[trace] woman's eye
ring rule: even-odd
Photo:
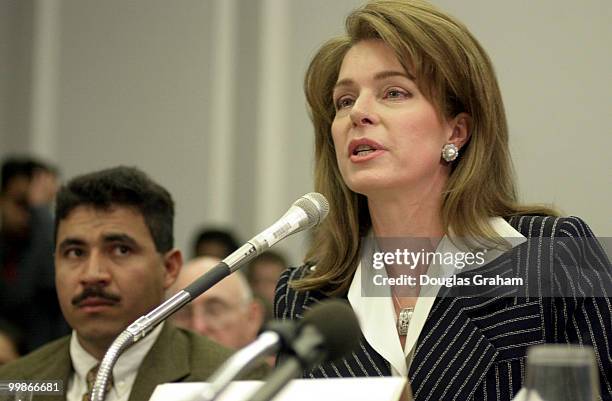
[[[403,99],[409,97],[410,94],[407,91],[395,88],[388,89],[385,95],[385,98],[394,99]]]
[[[354,101],[351,97],[346,96],[342,96],[344,97],[341,97],[335,102],[336,110],[338,110],[350,107],[353,105]]]

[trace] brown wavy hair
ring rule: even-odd
[[[508,143],[508,128],[501,95],[492,63],[482,47],[463,24],[424,1],[379,0],[370,2],[350,14],[346,20],[346,35],[331,39],[322,46],[312,60],[305,77],[304,88],[315,133],[315,190],[326,196],[330,202],[330,215],[315,232],[312,246],[306,256],[306,263],[316,264],[316,268],[302,279],[291,283],[296,290],[320,289],[332,295],[346,294],[360,258],[361,237],[372,227],[366,197],[350,190],[343,181],[337,164],[331,132],[331,125],[335,115],[332,94],[344,56],[352,46],[362,40],[375,39],[381,40],[393,50],[405,70],[414,74],[419,89],[434,106],[441,118],[450,118],[464,111],[471,116],[470,139],[462,148],[460,157],[455,161],[443,194],[442,219],[446,234],[453,228],[453,236],[467,238],[483,238],[488,242],[503,246],[504,240],[495,233],[488,221],[491,216],[509,217],[514,215],[529,214],[557,215],[554,210],[541,206],[525,206],[518,203]]]

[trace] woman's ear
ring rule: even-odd
[[[459,150],[469,141],[471,133],[471,126],[472,120],[470,115],[466,113],[460,113],[452,119],[450,123],[452,130],[447,142],[455,145]]]

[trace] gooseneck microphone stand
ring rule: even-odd
[[[289,209],[279,220],[262,232],[254,237],[230,255],[201,277],[147,314],[139,318],[125,329],[114,341],[107,351],[100,365],[92,391],[92,401],[104,401],[106,387],[113,368],[120,355],[128,348],[151,332],[154,328],[187,303],[196,298],[215,284],[276,243],[288,236],[317,225],[326,217],[329,211],[329,205],[324,196],[313,191],[303,196],[293,203]]]
[[[121,354],[132,345],[143,338],[168,317],[192,300],[196,298],[215,284],[236,270],[239,266],[255,257],[257,253],[255,248],[251,244],[247,243],[196,281],[167,300],[149,313],[141,317],[125,329],[114,341],[107,351],[100,365],[92,392],[92,401],[104,401],[105,395],[105,390],[115,364]],[[234,267],[233,271],[230,266]]]

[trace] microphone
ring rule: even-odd
[[[209,385],[201,394],[200,401],[212,401],[218,398],[231,382],[253,367],[265,356],[273,355],[282,349],[286,349],[291,343],[296,336],[298,329],[298,322],[294,321],[273,321],[265,325],[265,330],[250,344],[235,353],[208,379]]]
[[[311,192],[298,199],[280,219],[264,231],[254,237],[241,247],[223,260],[212,269],[147,314],[139,318],[131,324],[116,338],[107,351],[101,363],[92,392],[92,401],[103,401],[105,396],[104,391],[114,365],[122,352],[136,342],[143,338],[168,317],[186,304],[200,295],[215,284],[238,269],[242,265],[287,236],[318,225],[327,215],[329,211],[329,205],[324,196],[315,192]]]
[[[303,370],[307,370],[326,361],[336,361],[349,354],[358,347],[361,333],[355,313],[345,301],[331,300],[322,303],[306,313],[300,325],[301,327],[296,338],[289,347],[289,355],[274,371],[263,386],[259,388],[249,400],[254,401],[267,401],[271,399],[292,379],[298,377]]]
[[[304,195],[293,203],[287,212],[276,222],[268,228],[248,241],[249,244],[255,247],[258,254],[273,246],[274,244],[288,236],[293,234],[318,225],[327,215],[329,211],[329,204],[325,197],[319,193],[313,192]]]
[[[329,211],[329,204],[325,197],[319,193],[313,192],[304,195],[293,203],[289,209],[282,217],[269,227],[251,239],[245,244],[224,259],[216,266],[184,289],[194,299],[206,290],[247,262],[288,236],[315,226],[325,219]]]

